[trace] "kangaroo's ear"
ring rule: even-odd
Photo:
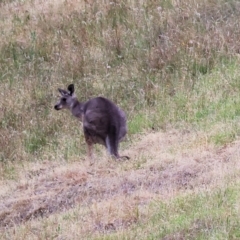
[[[63,97],[65,95],[69,93],[65,90],[59,88],[58,90]]]
[[[68,89],[70,93],[70,95],[73,95],[74,91],[74,84],[70,84],[68,87]]]

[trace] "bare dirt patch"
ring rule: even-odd
[[[25,171],[15,186],[4,192],[0,198],[0,227],[5,228],[34,219],[47,217],[53,213],[62,212],[75,207],[76,205],[90,208],[97,204],[101,205],[95,217],[110,208],[118,209],[124,206],[120,214],[119,210],[112,218],[108,216],[108,221],[96,217],[90,231],[114,231],[120,227],[126,227],[138,221],[137,213],[133,210],[142,205],[146,205],[154,199],[165,199],[170,198],[182,191],[195,191],[224,183],[225,177],[234,174],[235,170],[239,168],[240,140],[220,148],[197,143],[201,137],[200,133],[183,133],[175,130],[164,133],[149,133],[125,152],[132,157],[130,161],[117,162],[103,157],[90,166],[88,161],[81,161],[70,164],[39,163],[34,167]]]

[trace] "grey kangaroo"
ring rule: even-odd
[[[88,156],[91,157],[93,144],[101,144],[105,146],[110,154],[111,155],[117,158],[129,158],[128,156],[124,156],[120,157],[118,151],[119,143],[125,136],[127,132],[126,116],[123,110],[122,110],[111,101],[108,99],[101,97],[92,98],[88,101],[83,103],[79,102],[74,92],[74,85],[70,84],[67,89],[69,90],[58,89],[61,95],[59,102],[53,107],[57,110],[64,109],[69,109],[74,116],[83,122],[83,129],[85,138],[88,148]]]

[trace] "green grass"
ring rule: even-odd
[[[240,233],[239,229],[240,225],[238,207],[239,209],[239,184],[234,185],[236,186],[223,187],[210,192],[204,192],[196,194],[185,194],[167,202],[163,201],[157,201],[151,204],[148,211],[152,215],[147,217],[148,221],[138,224],[129,230],[122,231],[124,233],[110,234],[105,237],[90,238],[93,239],[170,239],[236,239],[240,238]]]

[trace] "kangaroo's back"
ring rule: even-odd
[[[118,150],[119,142],[123,139],[127,132],[126,121],[126,117],[124,112],[116,105],[108,99],[102,97],[98,97],[90,100],[84,104],[83,113],[83,125],[85,136],[89,144],[98,143],[104,144],[107,148],[110,154],[118,158],[119,157]]]
[[[90,100],[84,104],[83,111],[84,117],[86,124],[89,124],[89,128],[92,124],[95,128],[99,127],[99,129],[103,129],[107,130],[109,124],[114,125],[120,129],[121,125],[125,125],[126,123],[126,117],[124,112],[116,106],[113,102],[108,99],[102,97],[98,97]]]

